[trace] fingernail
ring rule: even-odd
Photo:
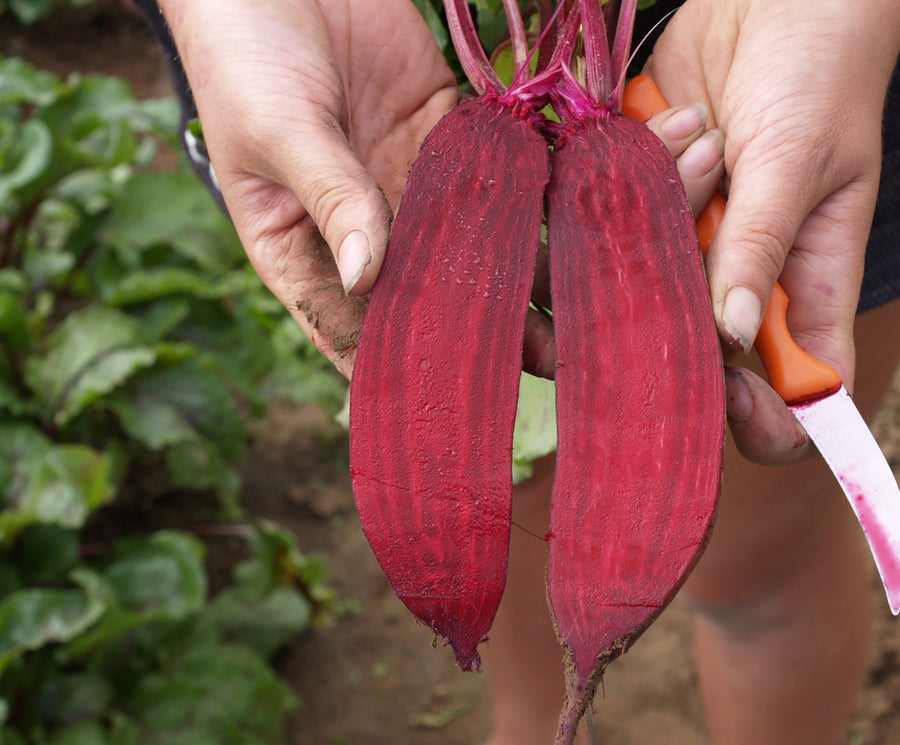
[[[689,146],[677,160],[679,172],[685,177],[695,179],[700,178],[711,172],[722,159],[724,151],[724,138],[719,130],[714,129],[706,132]]]
[[[730,341],[741,348],[744,353],[749,353],[758,332],[761,321],[762,309],[761,302],[754,292],[745,287],[735,286],[729,290],[726,296],[722,316],[722,322],[725,332],[728,336]]]
[[[754,405],[753,399],[748,386],[742,374],[737,369],[725,367],[725,384],[728,420],[740,424],[750,421],[753,413]]]
[[[344,288],[346,293],[350,293],[361,277],[366,267],[372,260],[371,252],[368,240],[364,232],[358,230],[352,232],[346,236],[341,245],[338,254],[338,267]]]
[[[677,140],[685,138],[692,134],[705,124],[709,113],[703,104],[695,104],[678,110],[671,115],[661,124],[660,131],[665,137]]]

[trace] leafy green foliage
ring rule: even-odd
[[[291,535],[276,526],[247,520],[239,503],[238,463],[245,451],[249,423],[275,398],[317,402],[336,411],[344,400],[345,384],[251,270],[232,227],[193,175],[151,170],[157,147],[171,145],[177,111],[170,102],[137,102],[122,79],[92,75],[58,78],[16,59],[0,59],[0,742],[17,744],[283,743],[284,717],[296,702],[268,664],[276,650],[329,614],[333,598],[325,587],[322,560],[302,554]],[[210,594],[204,543],[186,532],[164,531],[87,546],[85,536],[110,504],[127,492],[134,501],[202,492],[217,494],[224,518],[244,521],[230,529],[245,539],[246,556],[222,591]],[[7,6],[34,15],[45,4],[20,1]]]

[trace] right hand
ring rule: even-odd
[[[364,295],[371,289],[382,263],[392,219],[410,167],[426,134],[457,100],[457,85],[432,35],[413,4],[405,0],[297,0],[291,3],[254,0],[162,0],[161,5],[171,28],[196,101],[208,150],[227,206],[245,250],[262,280],[289,310],[320,350],[349,378],[365,307]]]
[[[865,252],[879,182],[882,116],[885,95],[900,46],[900,5],[894,0],[872,0],[863,7],[840,0],[685,0],[656,44],[646,69],[670,104],[703,101],[711,114],[710,123],[725,132],[729,203],[706,260],[714,314],[722,337],[734,348],[749,352],[776,279],[791,297],[787,322],[798,345],[837,371],[848,390],[853,390],[855,366],[853,331]],[[727,378],[731,428],[740,449],[749,459],[771,464],[793,462],[813,452],[797,422],[780,398],[751,372]]]

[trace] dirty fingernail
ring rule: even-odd
[[[705,124],[709,113],[703,104],[696,104],[682,108],[671,115],[661,124],[660,131],[665,137],[677,140],[685,138],[692,134]]]
[[[754,292],[745,287],[735,286],[728,291],[725,300],[722,315],[722,321],[725,333],[729,337],[729,341],[740,348],[745,353],[749,352],[757,334],[761,322],[762,310],[761,302]]]
[[[344,288],[346,293],[350,293],[361,277],[366,267],[372,260],[371,252],[368,240],[364,232],[357,230],[348,234],[341,244],[338,254],[338,267]]]
[[[725,368],[725,384],[728,420],[740,424],[748,422],[752,417],[754,406],[753,399],[748,386],[742,374],[734,368]]]
[[[720,130],[709,130],[692,143],[678,159],[678,170],[684,177],[697,179],[711,172],[722,159],[724,151],[724,138]]]

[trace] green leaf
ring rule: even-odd
[[[48,16],[51,12],[54,4],[53,0],[5,0],[8,2],[10,9],[20,22],[26,25],[32,24],[39,20]]]
[[[100,239],[116,246],[119,251],[134,251],[158,244],[169,244],[182,256],[200,268],[215,273],[220,273],[246,259],[233,227],[219,210],[201,182],[191,174],[149,173],[136,176],[129,182],[99,235]]]
[[[140,327],[137,321],[115,310],[99,307],[89,307],[83,311],[70,314],[48,338],[46,354],[28,357],[25,367],[26,380],[45,410],[46,417],[59,426],[63,426],[102,396],[117,388],[138,371],[151,365],[157,360],[154,349],[140,344]]]
[[[297,589],[282,587],[266,592],[256,583],[246,581],[220,592],[203,613],[203,624],[214,630],[217,637],[239,643],[251,648],[264,659],[268,659],[282,647],[308,630],[312,622],[312,610],[309,602]]]
[[[81,541],[79,532],[72,529],[62,528],[57,525],[39,523],[30,526],[22,532],[18,539],[15,549],[15,557],[22,570],[23,579],[30,585],[51,585],[74,570],[80,558]]]
[[[220,297],[228,294],[230,289],[221,282],[219,278],[202,274],[197,271],[173,266],[163,266],[128,274],[114,286],[105,290],[101,288],[105,301],[113,306],[122,306],[143,303],[176,294],[185,294],[210,298]]]
[[[103,717],[107,712],[115,696],[112,681],[100,674],[77,672],[64,674],[46,681],[41,687],[38,696],[37,707],[43,724],[52,727],[59,727],[78,722],[94,720]]]
[[[75,723],[65,728],[55,730],[45,739],[45,745],[107,745],[108,741],[105,728],[98,720],[87,720]]]
[[[42,122],[32,119],[21,124],[14,133],[14,143],[4,154],[4,162],[0,175],[0,206],[4,206],[0,214],[10,214],[6,204],[11,201],[16,191],[37,181],[46,171],[51,164],[52,154],[52,136],[48,127]]]
[[[517,483],[529,477],[533,471],[531,461],[553,452],[556,448],[557,440],[556,433],[555,390],[553,382],[523,373],[520,382],[520,389],[513,443],[513,480]]]
[[[75,638],[93,625],[102,615],[106,606],[98,577],[84,569],[73,572],[72,580],[79,585],[79,589],[23,589],[10,594],[0,605],[0,672],[14,660],[28,651],[39,649],[49,644],[65,642]]]
[[[0,732],[0,741],[5,745],[30,745],[23,737],[13,730],[3,728]]]
[[[153,449],[168,445],[208,443],[220,451],[225,459],[230,461],[242,454],[247,430],[228,390],[219,379],[214,368],[197,359],[188,359],[182,363],[146,371],[132,381],[124,392],[128,398],[117,398],[115,409],[122,417],[123,424],[131,435]],[[165,432],[164,427],[173,427],[170,432]]]
[[[38,69],[21,58],[17,57],[4,58],[0,55],[0,103],[9,104],[28,104],[34,106],[47,106],[56,99],[63,87],[56,76],[49,72]]]
[[[322,354],[318,351],[293,318],[285,314],[269,337],[276,358],[270,371],[261,384],[261,391],[267,400],[285,399],[301,403],[312,402],[335,414],[343,407],[346,398],[348,385],[346,380]]]
[[[194,537],[172,531],[159,531],[149,538],[123,541],[117,545],[115,561],[104,571],[103,576],[111,588],[118,604],[124,609],[144,617],[181,619],[200,610],[205,602],[207,590],[205,569],[203,563],[204,545]]]
[[[0,462],[5,458],[10,467],[11,476],[7,477],[4,508],[0,515],[0,540],[8,545],[27,526],[37,522],[49,523],[65,528],[80,528],[93,511],[113,498],[115,491],[112,474],[112,462],[109,456],[82,445],[54,445],[38,431],[27,425],[0,425]]]
[[[296,704],[294,696],[261,659],[249,649],[235,645],[203,645],[192,649],[176,660],[172,669],[166,675],[146,676],[126,703],[126,708],[146,729],[155,741],[175,745],[220,745],[224,743],[255,745],[285,743],[285,716]]]
[[[31,340],[31,334],[28,325],[27,316],[22,298],[10,292],[0,289],[0,347],[5,346],[12,351],[20,351],[26,348]]]
[[[434,36],[439,47],[442,51],[446,50],[450,43],[450,38],[447,29],[442,21],[438,10],[430,0],[414,0],[414,3],[422,15],[426,23]]]

